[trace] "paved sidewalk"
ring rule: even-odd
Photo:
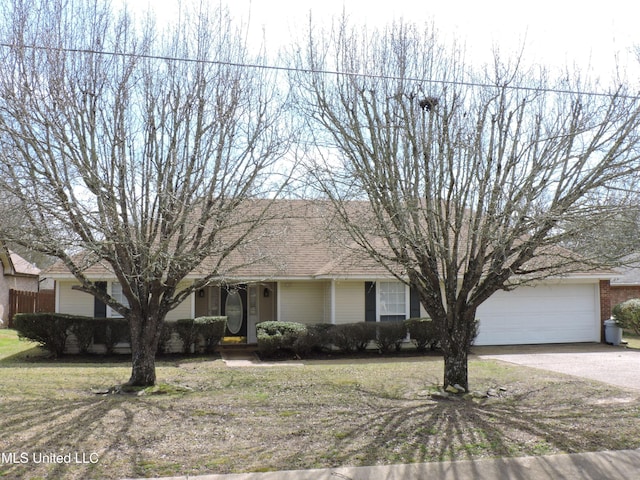
[[[346,467],[342,468],[221,475],[168,477],[162,480],[397,480],[530,480],[542,480],[547,479],[560,480],[612,480],[640,478],[640,449],[638,450],[610,451],[591,453],[477,460],[478,461],[463,461],[368,467]]]

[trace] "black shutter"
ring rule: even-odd
[[[94,297],[94,318],[106,318],[107,309],[106,308],[106,304],[100,300],[96,297]],[[103,292],[107,292],[107,282],[95,282],[96,288]]]
[[[418,291],[414,287],[410,287],[410,318],[418,318],[421,316],[420,301]]]
[[[375,282],[365,282],[365,322],[376,322],[376,286]]]

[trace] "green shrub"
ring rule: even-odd
[[[330,347],[332,339],[331,334],[332,330],[336,327],[332,324],[322,323],[318,323],[307,326],[307,331],[309,335],[310,335],[314,342],[315,348],[322,350],[324,350]]]
[[[182,342],[182,353],[188,354],[192,352],[192,347],[196,345],[201,336],[204,345],[203,350],[207,353],[213,352],[220,341],[224,336],[226,327],[227,317],[221,316],[203,316],[192,319],[188,318],[176,320],[168,320],[164,322],[163,327],[158,345],[158,352],[165,352],[169,341],[173,332],[177,333]]]
[[[165,320],[162,325],[159,339],[156,352],[157,354],[168,353],[168,344],[174,331],[176,331],[176,327],[175,322]]]
[[[307,329],[306,325],[300,323],[292,322],[266,321],[268,322],[262,322],[256,325],[258,352],[265,356],[275,356],[287,352],[294,352],[294,344],[297,339],[306,333]]]
[[[263,332],[269,335],[295,335],[305,331],[308,327],[304,324],[295,322],[269,321],[257,323],[256,328],[258,332]]]
[[[257,342],[258,350],[259,354],[265,357],[274,357],[282,353],[282,347],[281,349],[283,343],[281,335],[268,335],[263,332],[257,332]]]
[[[191,347],[195,344],[197,337],[197,332],[194,323],[194,319],[188,318],[180,319],[175,322],[175,329],[183,343],[183,354],[191,353]]]
[[[619,326],[624,329],[632,330],[636,335],[640,335],[640,299],[630,299],[615,306],[612,311],[614,319]]]
[[[377,336],[378,326],[379,324],[375,322],[360,322],[355,324],[354,328],[354,332],[356,341],[356,351],[365,351],[368,347],[371,342],[376,340]]]
[[[70,326],[79,318],[74,316],[54,313],[23,313],[15,315],[13,324],[20,338],[26,338],[37,342],[55,356],[61,356],[64,352],[67,338],[70,332]]]
[[[93,318],[87,317],[81,317],[72,320],[68,330],[75,336],[80,352],[86,354],[94,339],[94,331],[96,326]]]
[[[94,344],[105,344],[106,352],[109,356],[115,352],[115,346],[119,343],[130,343],[130,331],[128,321],[123,318],[97,318],[90,321],[95,325],[93,338]]]
[[[300,357],[304,357],[314,353],[319,353],[328,348],[331,343],[330,331],[335,327],[331,324],[322,323],[320,324],[316,324],[308,325],[305,331],[300,333],[295,339],[292,347],[295,354]]]
[[[394,346],[396,351],[400,351],[402,342],[403,342],[407,335],[407,330],[404,321],[392,321],[390,322],[378,323],[376,342],[379,351],[383,354],[388,353]]]
[[[353,352],[356,348],[357,342],[354,333],[354,324],[338,324],[331,332],[331,340],[333,345],[340,351],[344,353],[348,353]]]
[[[359,322],[357,323],[339,324],[329,331],[330,335],[331,343],[343,353],[349,353],[355,351],[362,351],[366,349],[370,342],[376,339],[377,322]]]
[[[429,347],[433,350],[438,343],[437,329],[434,322],[429,317],[424,317],[420,318],[411,318],[406,320],[405,325],[412,341],[416,346],[417,350],[423,352]]]
[[[194,324],[196,335],[201,335],[204,341],[205,348],[205,352],[209,353],[213,352],[220,341],[224,337],[227,321],[227,316],[203,316],[194,319]]]

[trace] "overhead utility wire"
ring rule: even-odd
[[[636,95],[618,95],[610,93],[581,91],[577,90],[542,87],[532,87],[513,85],[499,85],[470,81],[425,79],[410,77],[401,77],[390,75],[382,75],[334,70],[317,69],[248,63],[178,57],[137,53],[117,52],[89,49],[62,47],[50,47],[34,45],[20,45],[4,43],[0,43],[0,47],[11,48],[23,48],[57,52],[91,54],[119,57],[138,58],[179,62],[207,64],[278,71],[356,77],[390,80],[399,80],[420,83],[430,83],[461,86],[489,88],[503,88],[513,90],[519,90],[535,92],[580,95],[598,97],[616,97],[636,100],[640,99],[640,93]]]

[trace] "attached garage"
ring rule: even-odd
[[[600,342],[600,312],[598,284],[558,284],[543,284],[535,287],[521,287],[509,292],[500,291],[495,294],[478,309],[477,316],[480,322],[480,327],[476,345],[505,345],[584,342]]]

